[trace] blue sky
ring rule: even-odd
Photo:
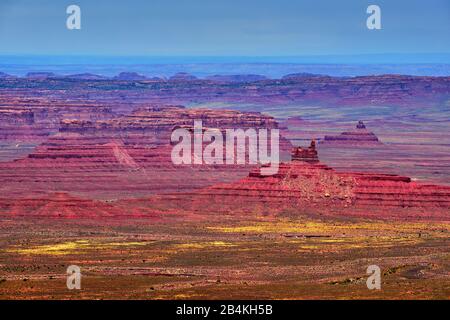
[[[0,0],[0,55],[105,55],[128,56],[285,56],[408,53],[416,54],[427,53],[450,53],[450,0],[391,0],[383,1],[347,0],[343,1],[329,0],[185,0],[130,0],[122,1],[98,0]],[[82,30],[72,31],[66,29],[66,7],[71,4],[80,5],[82,12]],[[378,4],[382,11],[382,30],[367,30],[366,25],[366,9],[369,4]]]

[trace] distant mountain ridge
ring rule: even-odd
[[[18,77],[4,72],[0,72],[0,79],[16,78],[21,79],[57,79],[62,80],[66,79],[75,80],[103,80],[112,81],[116,80],[125,81],[144,81],[148,80],[157,81],[211,81],[219,83],[239,83],[278,80],[302,80],[322,78],[339,79],[357,79],[380,78],[428,78],[425,76],[420,76],[397,74],[388,74],[345,77],[340,77],[324,74],[320,74],[304,72],[287,74],[278,78],[269,78],[263,75],[255,74],[214,75],[203,77],[198,77],[186,72],[179,72],[174,74],[167,79],[163,77],[159,77],[155,76],[151,77],[135,72],[122,72],[113,76],[107,76],[99,74],[89,73],[65,74],[57,74],[52,72],[38,71],[28,72],[24,77]],[[429,78],[447,78],[450,76],[429,76]]]
[[[205,79],[217,82],[251,82],[269,79],[266,76],[254,74],[242,74],[240,75],[215,75],[206,77]]]

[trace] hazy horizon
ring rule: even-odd
[[[287,57],[274,57],[202,56],[117,56],[59,55],[0,55],[0,72],[18,76],[22,76],[29,72],[53,72],[61,75],[79,73],[95,73],[100,75],[109,76],[115,75],[121,72],[135,72],[150,76],[159,76],[168,77],[179,72],[187,72],[199,77],[210,76],[216,74],[228,75],[235,74],[257,74],[272,78],[278,78],[288,74],[302,72],[336,76],[352,76],[390,74],[397,74],[431,76],[450,76],[450,54],[392,54],[385,54],[322,55]]]

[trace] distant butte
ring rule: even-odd
[[[282,79],[286,80],[289,79],[309,78],[322,77],[329,77],[326,75],[317,74],[307,73],[292,73],[294,74],[289,74],[282,77]]]
[[[89,73],[81,73],[83,74],[80,74],[68,75],[63,78],[69,79],[84,80],[106,80],[107,78],[107,77],[100,75],[93,74]]]
[[[194,76],[190,74],[183,72],[179,72],[181,73],[177,73],[168,79],[171,81],[184,81],[197,80],[197,77]]]
[[[253,82],[258,81],[265,80],[268,78],[266,77],[261,75],[251,74],[245,74],[243,75],[216,75],[207,77],[206,79],[209,80],[216,82],[222,82],[226,83],[231,82],[239,82],[237,83],[244,82]]]
[[[340,135],[330,136],[326,135],[320,144],[330,144],[349,145],[353,146],[370,145],[380,145],[382,144],[379,140],[377,136],[372,132],[368,131],[364,123],[360,120],[357,125],[355,129],[351,131],[341,133]]]
[[[139,74],[135,72],[121,72],[121,73],[113,78],[116,80],[135,81],[142,80],[146,80],[147,78],[146,76]]]

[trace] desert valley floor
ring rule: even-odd
[[[449,268],[448,223],[374,221],[357,219],[323,219],[306,215],[280,218],[227,219],[216,221],[153,223],[149,221],[104,221],[100,226],[93,221],[1,220],[1,235],[1,298],[62,299],[129,299],[373,299],[446,299],[450,293]],[[66,268],[74,264],[82,267],[82,290],[66,290]],[[366,284],[366,268],[374,263],[382,268],[382,290],[368,290]]]

